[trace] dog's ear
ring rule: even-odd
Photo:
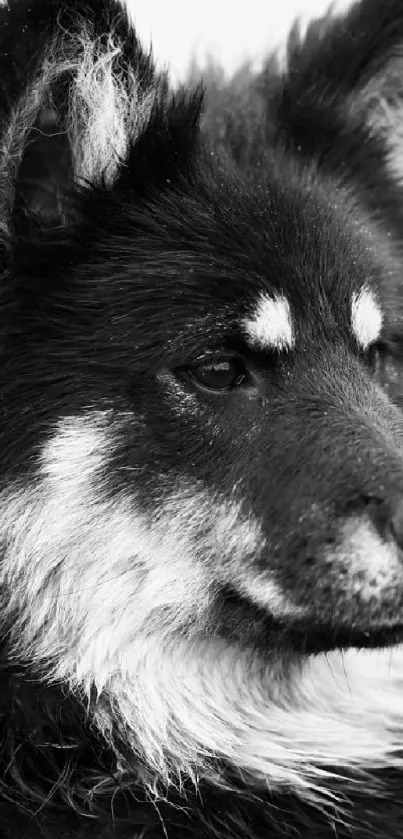
[[[398,0],[360,0],[345,14],[334,17],[330,15],[311,24],[303,38],[299,36],[298,29],[294,29],[288,44],[287,69],[272,100],[269,118],[283,141],[301,155],[316,159],[325,166],[358,177],[365,171],[367,178],[371,168],[386,163],[390,173],[403,178],[403,4]]]
[[[200,97],[170,97],[166,77],[156,74],[151,56],[142,51],[123,6],[112,0],[10,0],[0,11],[0,71],[2,75],[0,106],[2,152],[0,164],[0,223],[18,237],[62,227],[77,217],[77,208],[90,189],[110,190],[130,170],[135,181],[161,167],[162,154],[157,144],[164,144],[165,162],[179,156],[181,148],[189,148],[188,135],[197,126]],[[147,156],[153,157],[155,166],[147,160]]]
[[[129,152],[130,146],[148,123],[156,95],[155,74],[151,59],[142,52],[122,8],[113,2],[95,0],[89,6],[84,2],[62,2],[55,0],[12,0],[0,13],[1,71],[3,75],[0,112],[2,119],[2,154],[1,161],[2,199],[1,214],[3,222],[17,225],[29,220],[47,226],[62,225],[71,210],[68,196],[74,188],[113,183]]]

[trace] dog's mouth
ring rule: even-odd
[[[255,647],[264,651],[278,649],[287,649],[300,655],[324,653],[335,650],[384,648],[403,643],[403,619],[394,621],[392,616],[382,622],[374,620],[363,621],[359,626],[348,623],[324,621],[307,617],[300,620],[279,620],[269,615],[266,610],[251,603],[232,590],[227,589],[220,600],[219,605],[209,629],[217,636],[231,639],[241,644]]]
[[[296,652],[303,654],[312,654],[352,648],[365,649],[384,648],[403,643],[403,623],[397,623],[392,625],[371,627],[367,629],[345,626],[318,625],[309,629],[302,627],[283,628],[282,630],[287,641]]]

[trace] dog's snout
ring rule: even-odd
[[[393,540],[399,548],[403,550],[403,494],[396,497],[387,499],[371,498],[367,500],[367,511],[371,521],[383,539],[388,540]]]

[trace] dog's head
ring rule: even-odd
[[[230,703],[237,666],[256,675],[268,659],[275,674],[280,652],[390,642],[403,636],[403,417],[383,386],[388,366],[396,373],[403,318],[400,289],[402,263],[399,150],[392,56],[403,38],[403,14],[397,2],[367,0],[343,18],[294,43],[288,58],[288,72],[275,83],[267,107],[267,141],[260,165],[245,175],[230,173],[205,148],[199,130],[200,92],[171,92],[138,45],[124,14],[109,0],[67,2],[13,2],[0,16],[0,37],[15,39],[20,63],[3,53],[2,134],[1,434],[1,576],[10,654],[77,688],[108,696],[108,710],[98,705],[98,723],[109,734],[118,714],[156,769],[167,771],[166,755],[191,772],[203,740],[203,754],[227,754],[259,775],[269,772],[259,740],[264,710],[255,711],[252,747],[250,721],[239,727],[236,748],[217,697]],[[214,696],[214,714],[198,700]]]

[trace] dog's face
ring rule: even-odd
[[[396,234],[378,221],[360,186],[367,166],[356,157],[346,175],[335,152],[328,167],[321,157],[325,142],[319,129],[316,153],[299,143],[298,107],[286,110],[292,84],[286,80],[272,117],[280,126],[259,173],[231,178],[201,147],[197,127],[198,97],[168,101],[152,76],[137,92],[143,117],[131,130],[123,98],[132,83],[128,69],[123,79],[121,33],[96,42],[91,19],[69,42],[72,61],[57,74],[62,52],[53,51],[54,69],[39,65],[38,78],[27,79],[4,133],[11,162],[3,182],[11,188],[3,202],[8,245],[2,291],[2,569],[12,652],[77,687],[109,691],[125,723],[136,713],[137,735],[158,765],[156,742],[178,743],[178,733],[161,735],[167,720],[154,678],[170,661],[171,706],[182,696],[193,660],[188,651],[197,648],[201,670],[212,650],[230,662],[236,648],[278,656],[281,642],[287,650],[387,643],[403,636],[403,417],[383,387],[384,368],[403,323],[398,293],[402,260]],[[349,136],[351,102],[359,96],[352,83],[344,113],[336,78],[330,81],[329,101],[308,103],[320,124],[336,108],[334,127]],[[376,161],[386,161],[385,140],[368,134],[364,111],[360,130]],[[81,134],[86,115],[94,164],[83,159]],[[385,170],[375,190],[399,190]],[[31,122],[22,138],[17,128],[28,113]],[[226,750],[214,735],[205,749]],[[257,756],[251,770],[266,773],[263,759]],[[119,163],[112,142],[123,136]],[[100,161],[109,174],[104,184],[99,180]],[[109,107],[108,119],[100,120],[101,101]],[[94,95],[90,80],[97,79],[99,97]],[[186,768],[194,756],[188,744]]]

